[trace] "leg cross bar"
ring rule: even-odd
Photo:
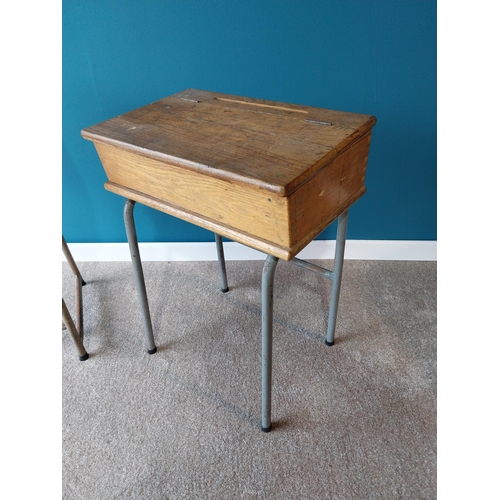
[[[333,271],[331,271],[315,264],[294,257],[293,259],[289,261],[291,263],[306,270],[322,276],[331,280],[333,279]]]

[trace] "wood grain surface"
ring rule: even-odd
[[[93,141],[108,177],[106,189],[170,214],[285,260],[292,258],[366,191],[364,182],[372,131],[376,118],[370,116],[190,89],[82,130],[83,137]]]
[[[242,183],[246,185],[252,184],[263,190],[274,192],[282,196],[289,196],[295,188],[338,154],[356,138],[372,128],[376,120],[373,116],[260,100],[191,89],[168,97],[83,130],[83,137],[115,145],[215,177]]]

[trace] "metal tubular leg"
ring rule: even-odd
[[[126,232],[130,250],[132,262],[138,295],[146,337],[147,350],[150,355],[156,353],[156,347],[153,335],[151,320],[142,266],[140,256],[133,214],[133,210],[136,202],[132,200],[127,200],[124,209],[124,217]]]
[[[262,275],[262,418],[261,427],[262,431],[267,432],[271,431],[271,393],[272,371],[272,345],[273,323],[273,294],[274,274],[279,259],[273,256],[268,255],[263,268]]]
[[[65,239],[63,235],[62,238],[62,249],[66,259],[71,269],[75,275],[75,276],[79,277],[81,281],[83,286],[86,284],[82,277],[78,268],[73,258]]]
[[[72,271],[76,278],[76,328],[82,339],[83,337],[83,306],[82,287],[86,284],[82,277],[80,272],[75,262],[63,235],[62,238],[62,249],[66,259]]]
[[[327,333],[325,340],[325,344],[329,346],[334,345],[334,335],[336,324],[342,275],[347,228],[348,214],[347,210],[339,216],[336,239],[336,244],[334,268],[333,272],[331,297]]]
[[[76,277],[76,325],[75,325],[80,336],[83,340],[84,331],[83,333],[83,297],[82,290],[83,282],[81,275]]]
[[[88,360],[89,356],[84,347],[82,341],[64,301],[62,298],[62,319],[64,324],[71,335],[78,352],[80,362],[81,361]]]
[[[221,284],[221,290],[224,294],[229,291],[227,280],[227,276],[226,271],[224,254],[222,238],[219,234],[215,233],[215,238],[218,258],[220,274]]]

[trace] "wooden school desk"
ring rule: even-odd
[[[364,182],[372,129],[377,119],[370,116],[189,89],[85,129],[81,135],[93,142],[107,175],[106,189],[126,198],[124,218],[145,330],[148,353],[156,352],[133,215],[134,204],[138,202],[215,232],[223,293],[228,291],[222,242],[222,236],[266,253],[262,276],[262,431],[271,431],[271,378],[272,356],[273,290],[274,272],[279,259],[293,262],[333,280],[326,343],[333,346],[345,245],[348,208],[366,192]],[[295,258],[297,254],[338,217],[338,222],[334,272]]]

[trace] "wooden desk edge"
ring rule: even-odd
[[[264,182],[260,180],[249,177],[245,177],[236,173],[213,168],[209,166],[179,158],[152,150],[146,149],[116,140],[104,137],[94,134],[86,129],[81,131],[82,137],[94,143],[108,144],[133,153],[174,165],[215,178],[244,185],[249,185],[257,189],[270,192],[283,197],[287,194],[285,187]]]
[[[258,238],[248,233],[230,227],[219,222],[202,216],[161,200],[107,181],[104,185],[105,189],[128,199],[135,201],[183,220],[213,232],[244,245],[286,261],[290,260],[304,248],[318,235],[332,223],[343,212],[347,209],[366,192],[366,187],[363,186],[357,193],[343,204],[327,219],[321,225],[315,229],[291,248],[280,246],[272,242]]]

